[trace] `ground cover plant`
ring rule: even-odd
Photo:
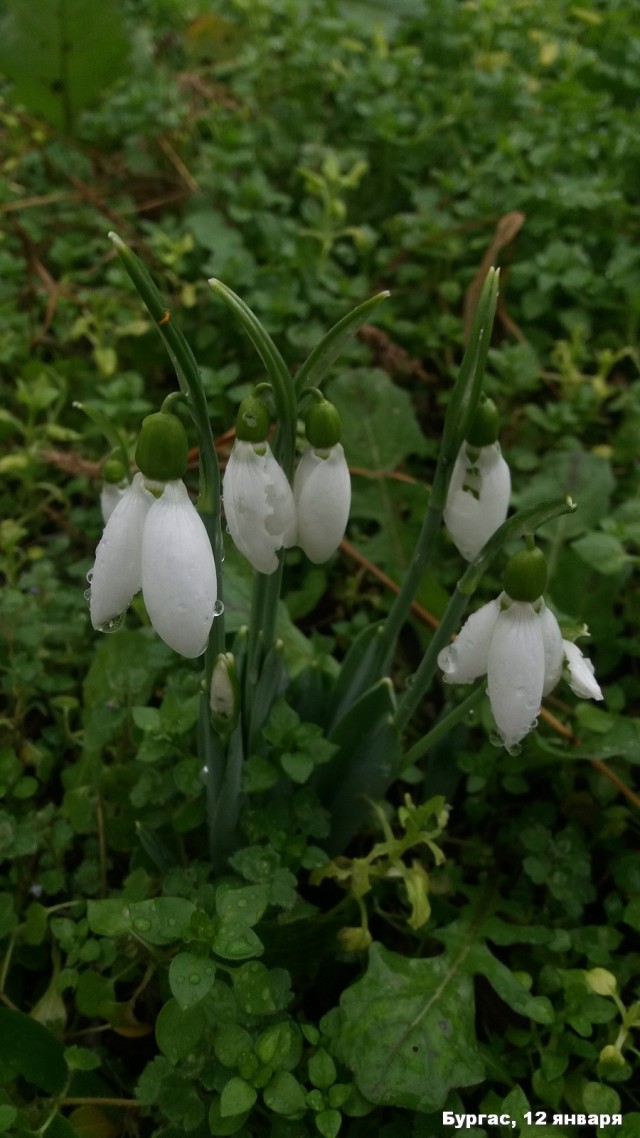
[[[0,1133],[75,1138],[177,1136],[429,1138],[452,1133],[451,1115],[484,1115],[466,1133],[631,1138],[640,1132],[638,1088],[640,869],[638,854],[638,485],[639,147],[635,117],[640,21],[630,2],[476,4],[297,0],[102,0],[40,0],[37,20],[23,3],[1,4],[0,475]],[[103,530],[100,495],[132,504],[140,524]],[[318,495],[311,479],[330,459],[333,481]],[[269,526],[255,505],[263,492],[275,508]],[[342,540],[348,496],[340,448],[350,469],[349,522]],[[284,473],[265,475],[267,444]],[[182,535],[166,539],[169,504]],[[108,561],[114,541],[129,578]],[[254,465],[263,481],[244,495]]]

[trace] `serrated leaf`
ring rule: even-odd
[[[344,993],[340,1003],[339,1030],[333,1041],[337,1057],[354,1072],[358,1088],[370,1102],[427,1112],[441,1109],[451,1089],[472,1085],[484,1078],[484,1066],[475,1037],[473,984],[471,978],[448,953],[430,959],[410,959],[374,944],[370,950],[368,966],[364,977]]]

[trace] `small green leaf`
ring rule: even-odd
[[[64,1052],[64,1058],[69,1070],[90,1071],[100,1068],[101,1062],[100,1057],[94,1052],[87,1048],[75,1045],[66,1048]]]
[[[248,1116],[248,1112],[242,1112],[241,1114],[230,1116],[223,1116],[221,1112],[221,1100],[215,1099],[212,1104],[209,1113],[208,1119],[209,1131],[213,1138],[225,1138],[236,1133],[242,1127]]]
[[[306,1109],[306,1098],[304,1089],[294,1076],[288,1072],[281,1071],[276,1073],[264,1092],[264,1101],[266,1106],[276,1113],[286,1116],[294,1116],[303,1114]]]
[[[254,960],[241,966],[233,975],[233,987],[239,1005],[246,1014],[253,1016],[270,1015],[285,1008],[291,998],[289,974],[281,968],[269,969],[263,964]]]
[[[262,943],[255,932],[250,928],[242,926],[232,919],[231,921],[221,921],[212,942],[212,949],[216,954],[224,959],[237,960],[245,960],[262,954],[264,950]]]
[[[206,1026],[206,1019],[202,1006],[198,1004],[183,1011],[176,1000],[170,999],[162,1008],[156,1020],[155,1030],[157,1043],[164,1055],[174,1064],[187,1057],[196,1047]]]
[[[257,884],[237,887],[223,882],[216,891],[216,911],[225,924],[230,924],[233,920],[240,926],[252,927],[261,919],[269,903],[269,890],[267,885]]]
[[[325,1049],[320,1048],[310,1058],[308,1063],[309,1079],[314,1086],[320,1089],[328,1089],[335,1081],[337,1073],[334,1061]]]
[[[8,1069],[20,1074],[29,1082],[46,1092],[55,1095],[60,1093],[66,1081],[67,1073],[62,1044],[37,1021],[19,1011],[0,1008],[0,1060]]]
[[[340,1130],[342,1121],[342,1117],[339,1111],[334,1109],[328,1109],[317,1113],[315,1120],[316,1127],[323,1138],[336,1138]]]
[[[169,982],[172,994],[182,1010],[188,1009],[198,1003],[207,995],[214,983],[216,970],[214,964],[207,957],[203,957],[187,952],[182,952],[175,956],[171,962],[169,970]]]
[[[283,769],[295,783],[303,784],[308,780],[314,769],[314,759],[309,755],[298,752],[293,753],[283,753],[280,757],[280,761]]]
[[[254,1087],[240,1077],[236,1076],[231,1078],[222,1090],[220,1102],[220,1113],[222,1117],[234,1116],[250,1110],[257,1098],[257,1092]]]

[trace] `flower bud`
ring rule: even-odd
[[[609,971],[601,967],[596,967],[584,973],[585,982],[592,991],[598,995],[611,997],[615,995],[617,991],[617,982],[615,976]]]
[[[121,461],[115,457],[110,457],[102,464],[102,477],[104,482],[110,485],[120,485],[127,479],[127,472]]]
[[[173,414],[161,411],[146,417],[143,421],[135,453],[136,463],[145,477],[154,481],[165,482],[180,480],[186,471],[188,458],[188,442],[185,429],[181,421]]]
[[[232,730],[238,720],[240,695],[239,683],[233,653],[225,652],[218,655],[214,664],[211,682],[210,695],[210,705],[213,725],[220,734],[227,734]]]
[[[269,432],[270,420],[268,410],[260,398],[252,394],[243,399],[239,408],[236,420],[236,435],[237,439],[244,442],[259,443],[265,441]]]
[[[497,408],[493,400],[482,395],[467,430],[465,438],[469,446],[479,449],[497,442],[499,430],[499,416]]]
[[[328,450],[340,442],[342,431],[342,425],[339,413],[336,407],[325,398],[311,406],[305,417],[305,433],[308,441],[315,450]]]
[[[536,547],[520,551],[510,558],[505,569],[504,580],[504,590],[511,599],[516,601],[533,603],[541,597],[545,589],[547,578],[547,564],[545,556],[539,548]]]

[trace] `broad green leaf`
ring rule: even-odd
[[[40,115],[57,127],[71,132],[80,111],[100,100],[106,88],[127,71],[131,40],[119,7],[113,0],[102,0],[97,4],[90,0],[39,0],[35,6],[18,0],[8,0],[6,12],[0,26],[0,67],[14,81],[16,97],[33,113]]]
[[[213,962],[206,957],[198,956],[189,952],[183,952],[174,957],[169,968],[169,982],[172,994],[183,1011],[198,1003],[207,995],[214,983],[216,970]]]
[[[47,1093],[55,1095],[60,1093],[66,1082],[67,1074],[63,1045],[37,1021],[19,1011],[0,1008],[0,1063],[3,1067],[23,1076],[24,1079]]]
[[[633,562],[633,558],[628,555],[622,544],[617,538],[610,534],[599,532],[592,532],[584,535],[574,542],[572,547],[583,562],[605,575],[618,574]]]
[[[361,467],[374,472],[395,470],[410,454],[424,454],[426,450],[425,440],[416,420],[410,397],[407,392],[395,386],[386,373],[379,369],[363,369],[348,370],[331,382],[327,395],[336,405],[341,415],[343,424],[343,443],[349,465]]]
[[[337,1057],[353,1070],[358,1088],[370,1102],[426,1112],[441,1110],[451,1089],[473,1085],[484,1078],[485,1068],[476,1042],[473,982],[459,960],[446,953],[427,959],[406,958],[375,943],[370,950],[367,970],[363,978],[343,993],[334,1044]]]
[[[518,511],[548,497],[554,497],[562,493],[568,494],[578,505],[574,513],[565,515],[546,525],[543,532],[546,538],[560,537],[564,540],[575,537],[592,528],[609,513],[611,496],[614,486],[614,481],[609,460],[581,449],[548,454],[539,472],[528,480],[515,499]]]

